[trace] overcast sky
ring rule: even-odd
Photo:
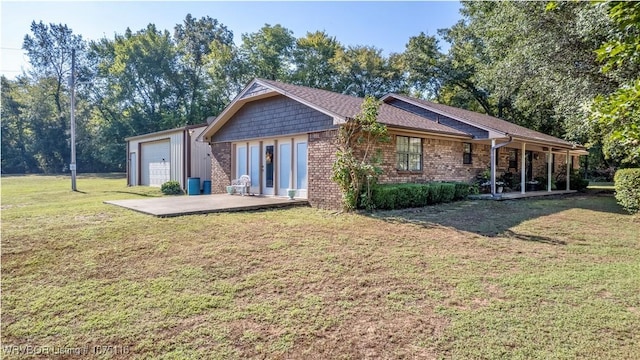
[[[406,2],[227,2],[208,1],[188,2],[167,1],[163,2],[138,1],[94,2],[89,1],[59,2],[8,1],[2,0],[0,4],[1,20],[1,55],[0,70],[3,75],[13,78],[28,66],[28,59],[21,49],[24,36],[30,32],[31,21],[69,25],[74,33],[82,35],[84,39],[95,40],[103,37],[112,38],[116,33],[121,34],[129,27],[133,31],[140,30],[150,23],[155,23],[158,29],[172,31],[175,25],[182,22],[189,12],[196,18],[207,16],[217,19],[234,33],[235,41],[239,45],[241,34],[255,32],[266,23],[273,25],[279,24],[293,31],[296,37],[304,36],[308,32],[323,30],[345,45],[372,45],[384,50],[385,55],[394,52],[402,52],[409,38],[422,32],[435,36],[438,29],[449,27],[460,19],[460,3],[456,1]],[[441,42],[441,46],[446,49],[447,45]]]

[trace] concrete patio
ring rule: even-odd
[[[296,206],[309,206],[307,199],[299,199],[291,200],[281,197],[251,196],[246,196],[222,194],[216,194],[214,195],[178,196],[170,196],[148,199],[134,199],[105,201],[104,203],[123,207],[132,210],[159,217],[170,217],[195,214],[201,214],[223,212],[245,211]]]

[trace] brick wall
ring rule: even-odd
[[[308,143],[308,200],[313,207],[328,209],[341,209],[341,193],[339,187],[331,180],[332,174],[332,165],[336,158],[336,144],[337,130],[331,130],[309,134]]]
[[[226,186],[231,184],[231,166],[232,162],[231,155],[231,143],[227,142],[223,143],[216,143],[211,146],[211,158],[212,164],[211,168],[212,174],[211,173],[212,188],[211,190],[213,194],[226,193]]]
[[[472,144],[472,164],[463,164],[463,141],[428,138],[422,138],[423,156],[423,170],[418,172],[400,171],[396,169],[396,147],[395,136],[392,136],[392,142],[382,145],[383,157],[383,173],[380,178],[380,183],[395,183],[441,181],[462,181],[466,182],[474,180],[477,175],[482,172],[489,166],[490,158],[490,145]],[[508,166],[508,162],[504,162],[504,167]]]

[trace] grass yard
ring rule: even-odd
[[[102,203],[109,200],[161,195],[158,189],[126,187],[123,177],[80,177],[77,194],[70,191],[69,177],[2,177],[1,334],[3,359],[26,358],[17,351],[78,348],[100,358],[216,359],[255,358],[338,358],[609,359],[640,359],[640,217],[625,214],[610,194],[583,194],[560,198],[507,201],[468,201],[403,211],[337,215],[331,212],[304,208],[245,213],[217,214],[160,219]],[[77,356],[69,354],[54,358],[87,358],[87,353]]]

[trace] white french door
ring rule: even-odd
[[[308,176],[308,168],[307,143],[306,139],[299,139],[294,142],[295,147],[294,162],[295,167],[294,176],[295,176],[294,187],[297,191],[296,192],[296,197],[307,198]]]
[[[287,140],[278,142],[278,162],[277,166],[278,170],[278,196],[287,196],[287,190],[292,187],[291,181],[292,179],[292,164],[291,141],[285,141]]]
[[[259,143],[251,143],[249,146],[249,175],[251,179],[251,193],[258,194],[260,193],[260,147]]]
[[[235,144],[235,178],[245,175],[249,175],[251,179],[251,193],[269,195],[288,196],[288,189],[296,189],[296,198],[307,198],[308,176],[308,156],[307,141],[306,137],[272,139],[259,142],[244,142]]]
[[[272,141],[264,141],[262,153],[263,157],[263,180],[261,186],[261,194],[268,195],[274,195],[275,193],[275,159],[275,143]]]

